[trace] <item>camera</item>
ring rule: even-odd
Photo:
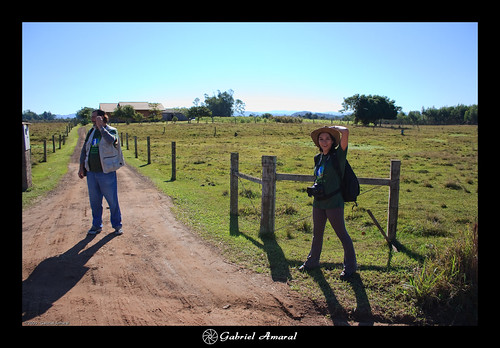
[[[313,197],[318,198],[319,198],[325,195],[324,188],[322,184],[314,183],[314,185],[310,187],[307,187],[306,190],[309,197],[315,196]]]

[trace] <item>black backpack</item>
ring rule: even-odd
[[[345,202],[355,202],[357,207],[357,198],[360,192],[360,187],[358,179],[355,174],[346,158],[344,176],[341,175],[340,165],[337,157],[336,152],[333,152],[331,162],[334,168],[338,175],[341,179],[341,187],[338,189],[322,198],[323,199],[332,197],[340,191],[342,195]],[[316,165],[319,160],[319,156],[315,157]]]
[[[356,202],[357,198],[360,193],[360,187],[358,179],[348,161],[346,160],[344,176],[342,179],[342,186],[341,184],[342,194],[345,202]],[[338,161],[335,161],[334,167],[340,167],[339,166]],[[340,168],[337,168],[337,172],[340,177]]]
[[[355,202],[357,206],[356,200],[360,192],[360,187],[359,182],[352,168],[347,160],[345,164],[344,176],[342,178],[339,162],[335,152],[332,161],[333,166],[341,180],[341,192],[345,202]]]

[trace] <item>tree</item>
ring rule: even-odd
[[[204,95],[205,99],[204,103],[206,107],[208,107],[212,113],[213,116],[217,116],[228,117],[232,116],[234,100],[233,95],[234,91],[230,89],[231,90],[221,93],[220,89],[216,97],[215,93],[211,98],[206,94]]]
[[[418,124],[421,119],[421,113],[418,111],[410,111],[408,114],[408,116],[413,125],[418,125]]]
[[[38,120],[40,119],[39,115],[32,111],[28,109],[28,110],[23,111],[22,118],[23,121],[27,121]]]
[[[233,110],[233,113],[237,113],[241,115],[242,116],[244,115],[245,109],[246,106],[244,102],[243,103],[240,99],[236,99]]]
[[[152,122],[157,122],[162,120],[162,113],[160,109],[157,107],[159,107],[159,103],[149,103],[150,110],[149,121]]]
[[[137,114],[134,108],[130,105],[126,105],[124,106],[118,105],[115,109],[113,113],[113,115],[116,119],[121,120],[119,119],[124,120],[128,125],[133,120],[142,120],[142,114],[137,115]]]
[[[55,114],[53,114],[49,111],[50,112],[44,111],[40,116],[42,120],[54,120],[55,118]]]
[[[77,120],[83,125],[85,125],[91,122],[91,116],[92,112],[94,109],[90,107],[82,107],[78,112],[77,110],[76,116]]]
[[[194,106],[190,108],[189,108],[187,112],[187,117],[190,119],[198,119],[201,117],[212,117],[212,113],[208,107],[204,106]]]
[[[478,122],[478,107],[475,103],[474,105],[471,105],[465,113],[464,117],[464,121],[469,124],[477,124]]]
[[[422,107],[422,111],[421,113],[422,115],[425,119],[427,124],[438,124],[439,119],[438,114],[438,108],[437,110],[434,106],[430,108],[425,109],[427,108]]]
[[[360,122],[364,125],[368,125],[370,122],[375,124],[381,119],[396,119],[398,114],[402,109],[401,107],[395,105],[395,101],[388,98],[388,97],[376,95],[362,95],[356,94],[350,97],[344,99],[342,105],[344,108],[341,112],[352,110],[354,117],[354,122],[356,123]]]

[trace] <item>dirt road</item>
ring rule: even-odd
[[[90,238],[86,233],[92,221],[85,178],[81,180],[77,177],[79,152],[85,133],[81,127],[79,141],[66,174],[57,189],[23,212],[22,219],[22,299],[22,325],[36,325],[46,323],[57,325],[322,325],[332,324],[315,310],[313,304],[289,289],[287,284],[272,281],[271,277],[253,273],[225,261],[217,250],[203,241],[174,218],[170,210],[171,200],[157,190],[151,182],[126,165],[118,171],[119,198],[123,217],[124,235],[114,237],[109,221],[109,210],[105,208],[103,232]],[[108,207],[104,199],[103,207]]]

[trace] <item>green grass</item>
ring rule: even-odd
[[[47,156],[47,162],[32,161],[32,180],[33,186],[26,191],[22,193],[22,207],[24,208],[33,203],[35,199],[45,194],[56,187],[60,179],[67,171],[68,163],[77,143],[78,137],[78,127],[74,127],[70,132],[66,140],[66,144],[62,146],[61,150],[58,149],[58,145],[56,145],[56,152],[52,154],[52,149],[50,146],[50,155]],[[36,127],[37,123],[30,126],[30,133],[32,128],[35,130],[35,134],[40,133]],[[48,124],[54,126],[66,126],[66,123],[62,124]],[[36,142],[32,142],[32,144],[36,144]]]
[[[456,317],[476,318],[477,307],[464,304],[456,306],[456,301],[469,301],[455,292],[447,292],[455,301],[439,301],[438,307],[429,308],[415,289],[416,280],[426,264],[439,264],[435,257],[453,247],[462,234],[470,230],[477,219],[477,195],[478,179],[477,164],[477,126],[428,126],[406,129],[403,137],[398,129],[350,126],[348,158],[358,177],[389,177],[390,159],[401,159],[400,204],[397,237],[399,252],[391,252],[365,210],[370,209],[383,227],[387,224],[387,187],[362,186],[357,209],[346,204],[345,215],[347,227],[355,246],[359,267],[358,275],[350,282],[342,282],[338,276],[342,268],[343,250],[331,226],[327,225],[321,260],[322,269],[302,275],[297,269],[307,256],[312,238],[311,200],[304,191],[308,183],[277,182],[275,239],[263,240],[258,237],[260,216],[261,185],[244,180],[240,181],[239,217],[231,219],[229,213],[229,172],[231,152],[239,152],[240,172],[261,177],[261,155],[277,155],[277,172],[284,173],[312,174],[313,158],[317,151],[308,134],[323,123],[284,124],[271,122],[243,123],[250,119],[236,118],[236,123],[195,123],[118,125],[118,132],[129,133],[130,151],[124,150],[126,161],[151,178],[157,187],[173,198],[176,215],[207,240],[219,247],[226,258],[254,271],[270,275],[273,279],[288,282],[293,289],[314,299],[327,299],[328,306],[323,308],[325,316],[332,319],[345,318],[349,320],[444,324],[457,323]],[[177,181],[170,182],[170,141],[177,142]],[[152,164],[146,165],[146,138],[150,135]],[[139,136],[139,159],[134,158],[133,135]]]
[[[55,138],[56,151],[58,150],[59,144],[59,135],[64,135],[70,123],[66,122],[37,122],[29,124],[29,127],[31,151],[31,161],[33,165],[43,162],[43,141],[46,140],[47,152],[47,160],[48,162],[53,154],[52,134]]]

